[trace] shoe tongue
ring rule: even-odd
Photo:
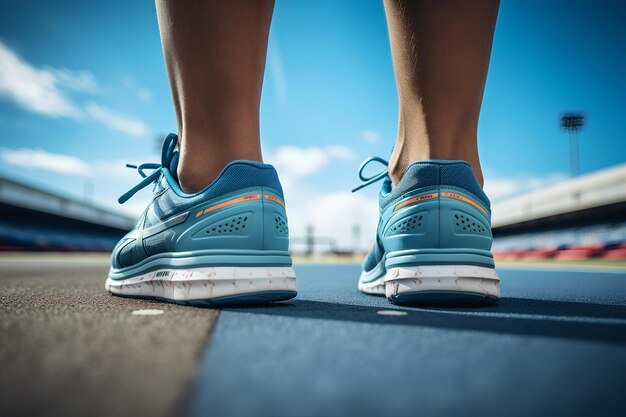
[[[167,168],[170,172],[173,177],[178,181],[177,174],[177,168],[179,160],[178,142],[178,138],[176,134],[170,133],[166,138],[163,145],[162,152],[162,158],[161,163],[162,167]]]
[[[178,182],[177,172],[177,168],[179,160],[179,154],[178,150],[177,150],[172,153],[172,154],[169,165],[168,169],[169,169],[171,174],[176,180]]]

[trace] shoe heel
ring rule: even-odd
[[[393,267],[388,270],[384,279],[385,287],[385,294],[389,301],[398,304],[487,304],[495,302],[500,298],[499,278],[494,268],[469,265],[424,265],[422,266],[403,266]]]

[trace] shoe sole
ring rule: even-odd
[[[385,285],[384,280],[386,272],[385,265],[385,257],[373,268],[369,271],[362,271],[358,283],[358,288],[360,291],[370,295],[374,295],[385,296]]]
[[[358,288],[360,291],[369,295],[385,296],[385,287],[384,276],[369,282],[363,282],[361,279],[358,284]]]
[[[116,279],[106,278],[105,289],[114,295],[135,298],[146,298],[192,305],[219,305],[252,304],[282,301],[294,298],[297,294],[295,273],[291,267],[224,267],[168,268],[159,269],[127,279]]]
[[[490,304],[496,302],[500,297],[499,278],[495,270],[491,268],[467,265],[426,265],[422,266],[414,266],[396,267],[389,269],[382,280],[385,285],[385,294],[389,301],[398,304]]]

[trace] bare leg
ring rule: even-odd
[[[274,4],[274,0],[257,0],[253,1],[237,0],[222,1],[216,0],[156,0],[157,12],[165,60],[177,116],[179,137],[181,141],[178,174],[182,189],[187,192],[197,191],[211,182],[226,164],[236,159],[262,160],[259,135],[259,109],[269,30]]]
[[[428,1],[384,0],[399,99],[399,125],[396,143],[389,166],[390,177],[394,183],[398,183],[410,163],[417,160],[434,159],[460,159],[470,163],[476,176],[482,185],[483,180],[477,148],[477,126],[486,78],[499,2],[495,0],[468,1],[462,0]]]

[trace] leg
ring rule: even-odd
[[[364,260],[358,286],[361,291],[371,294],[385,294],[393,303],[422,304],[460,304],[493,303],[500,297],[499,280],[491,252],[490,203],[482,188],[482,177],[477,148],[477,126],[498,6],[498,0],[479,0],[470,2],[463,0],[385,0],[386,11],[399,99],[399,124],[397,140],[389,165],[389,175],[392,182],[401,185],[393,188],[386,179],[380,198],[381,218],[389,221],[379,221],[376,241],[373,249]],[[444,160],[438,163],[419,163],[430,159]],[[470,165],[453,160],[466,160]]]
[[[227,163],[237,159],[262,161],[259,135],[259,108],[268,37],[274,0],[249,1],[183,0],[156,0],[159,25],[165,60],[176,111],[180,141],[180,158],[178,173],[181,187],[187,192],[195,192],[210,183]]]
[[[389,166],[390,177],[394,183],[398,183],[410,163],[417,160],[434,159],[460,159],[470,163],[481,186],[483,182],[477,147],[477,126],[489,61],[499,1],[495,0],[468,1],[462,0],[430,1],[384,0],[399,98],[399,124],[397,140]]]
[[[140,169],[143,180],[118,200],[123,203],[138,190],[155,182],[154,196],[140,221],[115,247],[111,256],[111,266],[105,287],[112,294],[131,297],[145,297],[194,305],[246,304],[287,300],[296,296],[295,274],[292,268],[284,199],[277,173],[272,166],[249,160],[261,161],[259,138],[259,106],[269,28],[274,0],[157,0],[157,10],[165,58],[178,120],[179,137],[168,135],[163,145],[162,166],[147,177]],[[176,155],[174,147],[178,139],[180,147],[178,169],[179,182],[170,175],[160,175],[172,169]],[[186,192],[200,191],[183,199],[177,197],[179,184]],[[228,163],[240,159],[249,161]],[[223,168],[224,175],[216,177]]]

